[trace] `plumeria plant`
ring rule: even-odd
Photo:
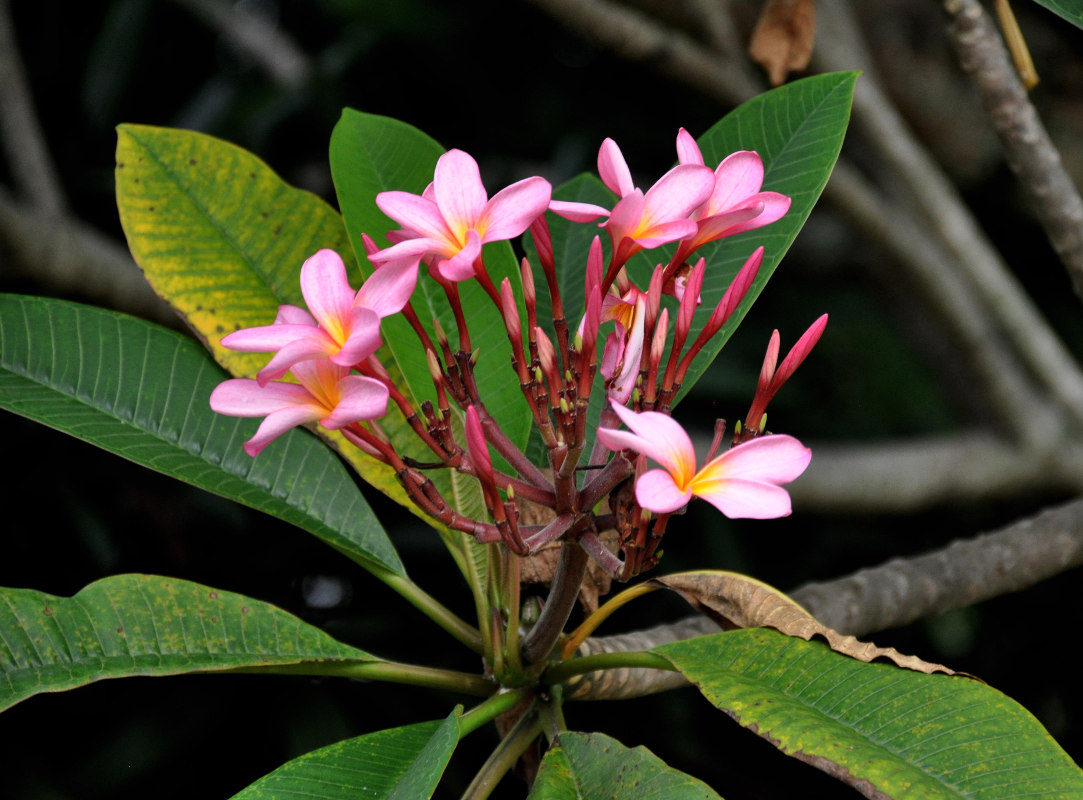
[[[430,720],[360,735],[294,759],[240,792],[236,798],[430,798],[462,738],[493,722],[502,739],[460,796],[487,798],[514,768],[531,798],[713,798],[721,791],[666,765],[657,755],[598,733],[569,731],[562,708],[571,701],[625,698],[691,682],[715,706],[787,753],[837,776],[868,797],[1083,797],[1081,772],[1025,709],[972,677],[835,633],[777,590],[743,575],[713,570],[638,578],[664,562],[661,544],[689,504],[705,501],[731,520],[760,520],[791,514],[787,485],[806,470],[813,455],[795,436],[769,430],[766,407],[823,335],[828,316],[816,317],[779,364],[780,334],[773,333],[744,422],[719,423],[701,462],[677,404],[733,333],[812,209],[839,152],[856,75],[842,72],[796,82],[743,105],[699,138],[677,132],[676,165],[643,191],[613,139],[600,144],[597,171],[555,189],[543,177],[528,177],[489,196],[474,157],[446,149],[403,122],[347,110],[332,135],[330,157],[340,211],[284,183],[252,155],[209,137],[177,130],[121,125],[117,153],[117,201],[131,250],[157,292],[170,301],[206,347],[140,320],[62,301],[10,296],[0,299],[1,405],[169,474],[296,524],[326,542],[395,591],[479,659],[476,673],[387,661],[257,599],[173,578],[128,574],[105,578],[67,599],[28,589],[0,589],[0,696],[5,707],[41,692],[66,690],[109,677],[236,671],[355,677],[445,690],[451,698]],[[477,614],[464,620],[414,581],[345,467],[428,522],[446,547]],[[621,606],[659,588],[677,592],[726,631],[698,638],[611,645],[597,630]],[[539,599],[523,592],[527,569],[546,587]],[[629,584],[599,605],[612,584]]]

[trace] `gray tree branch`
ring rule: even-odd
[[[1064,169],[1060,155],[1045,129],[1013,65],[1005,46],[992,21],[977,0],[945,0],[942,5],[949,16],[948,30],[964,70],[970,75],[1002,145],[1009,165],[1020,181],[1055,250],[1067,269],[1077,295],[1083,298],[1083,201],[1071,179]]]

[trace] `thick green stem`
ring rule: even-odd
[[[542,731],[542,724],[536,709],[530,709],[520,718],[482,766],[471,783],[462,796],[462,800],[486,800],[500,781]]]
[[[633,668],[643,668],[676,671],[675,667],[665,658],[647,651],[601,653],[565,661],[551,667],[545,674],[545,682],[551,685],[560,684],[577,675],[608,669]]]
[[[465,736],[504,713],[510,711],[522,702],[532,691],[529,687],[511,690],[502,689],[475,707],[463,714],[460,720],[460,736]]]
[[[332,676],[398,683],[454,691],[474,696],[489,697],[499,688],[492,679],[467,673],[387,661],[327,661],[260,667],[247,667],[229,671],[238,672],[272,674],[294,674],[325,677]]]
[[[357,561],[365,568],[464,645],[476,653],[483,653],[482,637],[478,630],[468,624],[423,590],[406,576],[378,567],[370,562]]]

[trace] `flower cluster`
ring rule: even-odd
[[[735,152],[711,170],[691,136],[682,129],[677,136],[678,164],[644,192],[636,184],[618,146],[608,138],[601,146],[597,166],[603,182],[618,197],[612,207],[552,200],[550,184],[538,176],[519,181],[489,198],[473,157],[452,149],[439,158],[433,180],[421,196],[394,190],[377,195],[376,203],[401,229],[388,233],[389,246],[381,249],[366,237],[366,253],[375,270],[356,293],[350,285],[341,257],[323,249],[303,264],[300,286],[308,309],[282,305],[272,325],[233,332],[221,341],[227,348],[274,354],[255,379],[228,379],[211,394],[211,407],[223,414],[266,418],[244,449],[253,456],[290,427],[312,423],[340,431],[367,453],[391,466],[411,500],[440,523],[526,555],[557,539],[575,540],[613,575],[624,580],[652,566],[668,517],[699,496],[730,517],[771,518],[790,513],[790,499],[782,485],[801,475],[811,453],[793,437],[766,433],[766,405],[819,339],[827,317],[820,317],[776,369],[779,341],[775,331],[745,425],[736,427],[729,450],[715,457],[725,432],[720,423],[706,464],[698,470],[691,440],[669,413],[694,358],[737,310],[757,275],[765,250],[754,250],[698,332],[693,325],[707,269],[705,258],[694,258],[702,245],[775,222],[789,210],[789,197],[762,189],[764,166],[755,151]],[[467,317],[456,285],[476,279],[502,314],[511,347],[513,369],[547,453],[547,465],[535,465],[510,440],[487,409],[479,391]],[[435,398],[415,409],[378,360],[381,319],[400,312],[410,323],[429,364]],[[574,329],[566,318],[546,213],[584,224],[597,224],[609,240],[595,236],[583,265],[585,308]],[[523,259],[521,299],[506,277],[497,288],[484,265],[484,244],[519,237],[529,229],[550,297],[552,320],[539,320],[533,266]],[[488,509],[488,519],[467,518],[450,505],[425,474],[429,469],[456,469],[478,480]],[[439,325],[424,326],[410,303],[422,262],[445,294],[457,324],[457,347]],[[423,462],[404,456],[378,424],[392,400],[434,459]],[[656,266],[646,287],[635,285],[625,267],[633,255],[675,242],[672,256]],[[596,431],[587,428],[589,398],[600,373],[607,401]],[[520,524],[521,497],[551,508],[551,521],[536,525]],[[616,528],[624,560],[601,544],[600,531]],[[451,419],[459,413],[465,437],[455,438]],[[490,447],[512,468],[510,474],[495,466]]]

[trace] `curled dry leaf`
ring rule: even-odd
[[[780,86],[786,79],[788,72],[802,70],[807,66],[812,54],[815,30],[815,9],[814,0],[767,0],[752,34],[749,50],[750,57],[765,68],[772,86]]]
[[[783,593],[766,584],[740,574],[722,571],[696,571],[676,574],[652,579],[648,582],[676,591],[695,608],[713,620],[725,630],[738,628],[767,627],[775,629],[787,635],[809,640],[818,635],[835,651],[865,662],[870,662],[877,658],[885,658],[900,667],[925,673],[939,672],[951,675],[960,674],[942,665],[930,663],[916,657],[903,655],[893,648],[882,648],[849,635],[844,635],[818,622],[809,612]]]

